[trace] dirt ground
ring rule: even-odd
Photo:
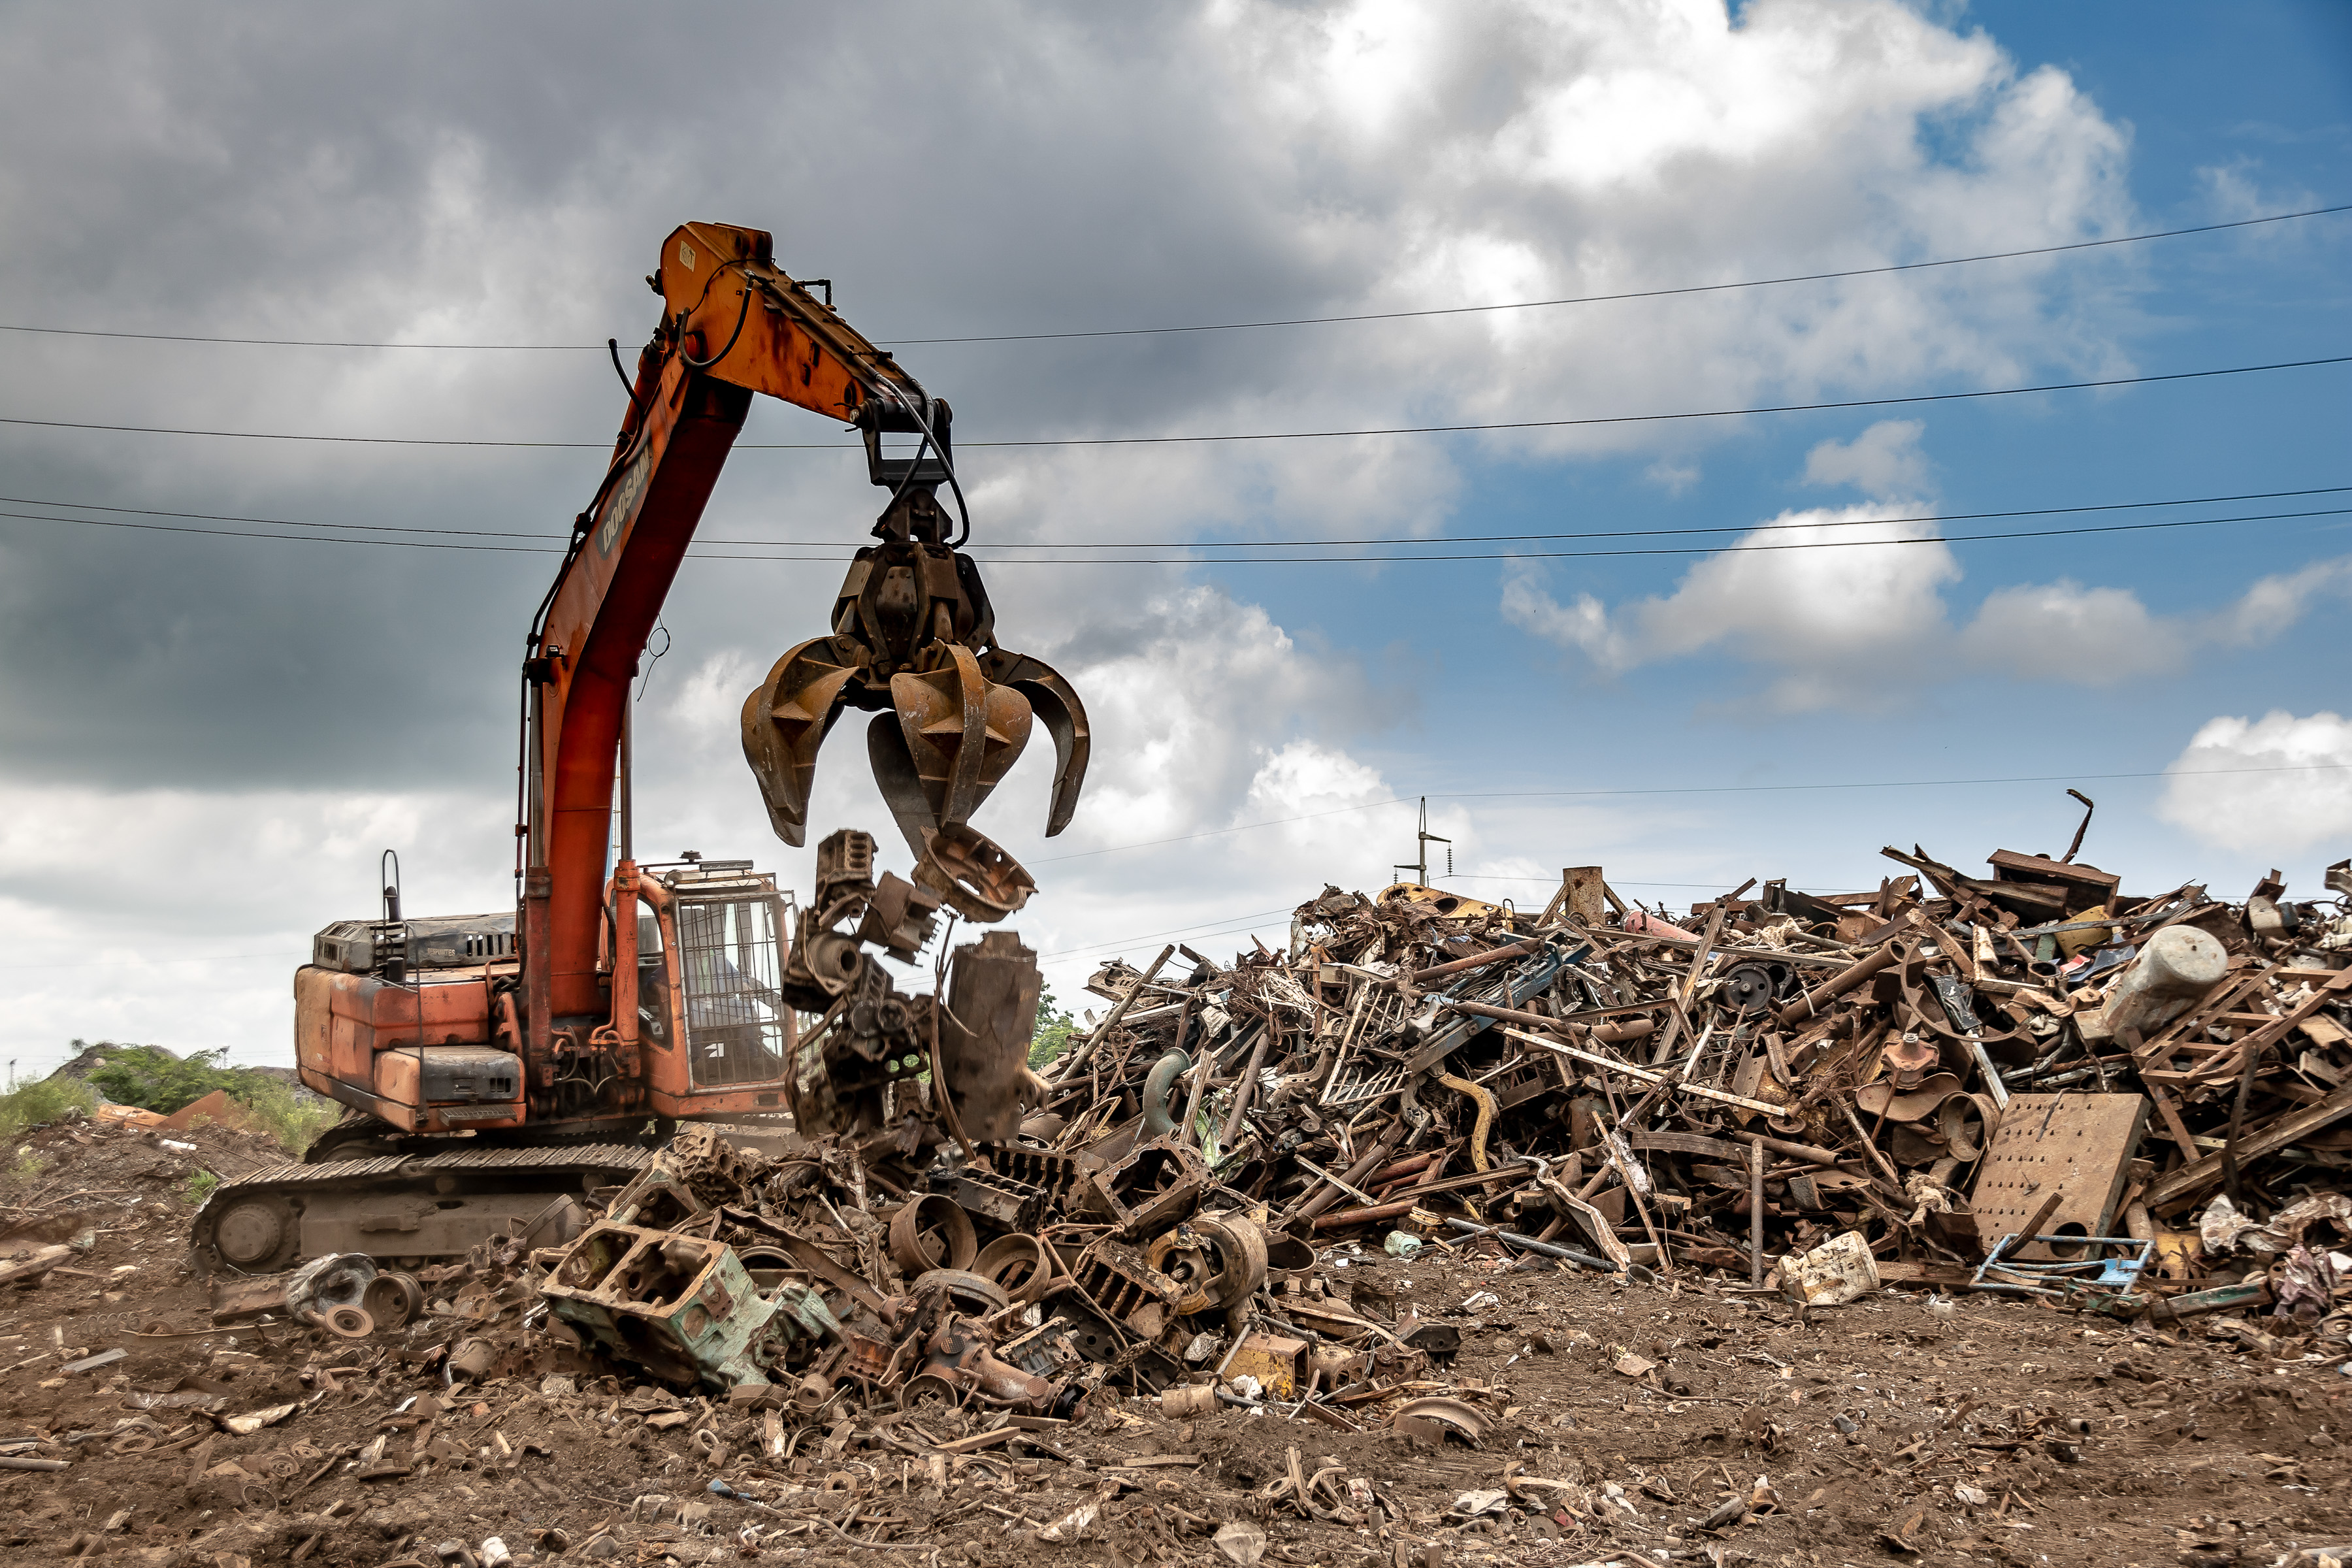
[[[1249,1561],[1239,1521],[1264,1531],[1264,1563],[1411,1565],[1491,1563],[2253,1564],[2352,1537],[2352,1482],[2340,1467],[2349,1376],[2299,1342],[2213,1336],[2204,1320],[2165,1333],[2013,1300],[1975,1297],[1939,1314],[1922,1298],[1885,1291],[1847,1308],[1801,1312],[1720,1279],[1628,1286],[1453,1251],[1404,1261],[1329,1247],[1320,1269],[1336,1295],[1391,1299],[1464,1331],[1459,1358],[1433,1374],[1489,1418],[1478,1447],[1227,1409],[1186,1422],[1131,1398],[971,1453],[940,1453],[935,1442],[982,1436],[985,1420],[935,1410],[782,1424],[784,1457],[769,1457],[764,1413],[644,1384],[528,1328],[529,1293],[501,1305],[453,1269],[426,1284],[436,1309],[405,1330],[354,1344],[291,1327],[212,1328],[206,1287],[182,1267],[192,1174],[268,1163],[270,1150],[216,1128],[182,1135],[80,1126],[32,1134],[0,1191],[12,1221],[0,1258],[78,1238],[88,1249],[39,1281],[0,1288],[0,1458],[63,1461],[61,1470],[0,1469],[0,1552],[7,1562],[89,1561],[221,1568],[299,1562],[335,1568],[466,1561],[496,1536],[515,1561],[1131,1564]],[[446,1347],[496,1324],[505,1357],[479,1384],[447,1373]],[[1282,1495],[1293,1451],[1318,1504],[1311,1519]],[[1700,1524],[1733,1497],[1751,1504],[1744,1521]],[[65,1363],[119,1349],[125,1356],[78,1373]]]

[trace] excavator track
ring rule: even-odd
[[[607,1142],[520,1148],[479,1148],[274,1166],[215,1189],[195,1216],[191,1232],[191,1262],[199,1274],[266,1274],[290,1268],[300,1259],[335,1252],[363,1252],[387,1266],[410,1267],[462,1254],[488,1236],[523,1232],[542,1246],[562,1240],[582,1215],[575,1203],[593,1187],[625,1183],[653,1160],[653,1151],[635,1144]]]

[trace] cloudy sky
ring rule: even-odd
[[[1600,863],[1625,894],[1683,908],[1754,875],[1826,891],[1875,886],[1889,842],[1969,866],[1994,848],[2063,849],[2076,784],[2101,803],[2084,855],[2151,893],[2194,876],[2234,895],[2274,864],[2305,894],[2352,846],[2351,364],[2223,372],[2352,354],[2352,213],[2085,248],[2083,244],[2352,203],[2352,12],[2325,0],[2229,6],[1670,0],[799,6],[89,5],[0,6],[0,1054],[40,1072],[83,1036],[290,1061],[290,974],[321,924],[373,912],[379,851],[400,851],[412,911],[494,909],[510,900],[514,666],[566,521],[591,496],[623,400],[601,345],[644,342],[659,240],[689,218],[751,225],[957,410],[963,472],[1004,642],[1058,664],[1093,711],[1096,763],[1075,826],[1042,837],[1050,747],[1039,741],[979,818],[1045,885],[1018,925],[1067,998],[1095,958],[1174,940],[1228,952],[1321,888],[1390,880],[1424,795],[1463,891],[1540,905],[1562,865]],[[667,610],[641,704],[640,848],[752,857],[800,884],[809,858],[772,839],[735,739],[740,700],[782,648],[813,634],[877,506],[850,439],[823,419],[769,404],[756,409]],[[887,828],[853,735],[825,754],[814,824]]]

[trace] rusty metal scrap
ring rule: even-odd
[[[2331,872],[2329,903],[2288,901],[2274,874],[2241,902],[2215,900],[2196,885],[2135,898],[2116,873],[2061,858],[1994,850],[1979,878],[1915,850],[1885,850],[1905,869],[1869,892],[1818,895],[1753,880],[1679,917],[1625,904],[1594,868],[1571,868],[1540,915],[1406,883],[1372,895],[1328,887],[1294,911],[1289,945],[1217,963],[1184,949],[1191,970],[1108,963],[1088,983],[1111,1006],[1045,1075],[1051,1089],[1026,1127],[1079,1163],[1080,1214],[1130,1236],[1169,1226],[1196,1206],[1262,1205],[1269,1236],[1311,1241],[1397,1230],[1587,1267],[1719,1269],[1763,1282],[1832,1237],[1859,1232],[1887,1281],[1959,1287],[2050,1191],[2064,1188],[2049,1238],[2023,1237],[2018,1258],[2063,1261],[2083,1236],[2155,1237],[2221,1192],[2264,1213],[2352,1163],[2352,873]],[[1112,1194],[1142,1150],[1158,1161],[1146,1202]]]
[[[2352,1235],[2352,1203],[2327,1191],[2352,1156],[2352,922],[2343,906],[2289,901],[2273,879],[2237,903],[2190,886],[2140,899],[2095,867],[2002,852],[1975,879],[1914,849],[1874,891],[1828,895],[1755,883],[1674,916],[1619,900],[1596,868],[1572,868],[1540,914],[1405,885],[1372,896],[1330,888],[1297,908],[1288,942],[1219,961],[1173,946],[1145,965],[1105,964],[1089,984],[1108,1005],[1058,1060],[1019,1066],[1036,1000],[1034,957],[1002,932],[954,949],[935,997],[900,997],[860,944],[909,957],[936,934],[937,889],[874,877],[870,840],[845,833],[821,847],[823,891],[785,978],[821,1021],[811,1071],[839,1057],[845,1077],[799,1099],[797,1128],[685,1127],[563,1245],[422,1272],[427,1290],[457,1289],[475,1335],[451,1347],[453,1375],[499,1376],[541,1324],[581,1363],[820,1422],[843,1410],[933,1411],[942,1432],[1011,1418],[1050,1426],[1129,1395],[1241,1405],[1348,1430],[1445,1428],[1430,1408],[1461,1333],[1372,1294],[1334,1295],[1318,1250],[1360,1243],[1402,1258],[1435,1247],[1517,1268],[1588,1269],[1642,1286],[1712,1274],[1716,1287],[1824,1300],[1824,1258],[1839,1259],[1834,1294],[1904,1285],[2030,1292],[2160,1319],[2254,1300],[2334,1322],[2329,1237]],[[866,1099],[860,1115],[828,1116],[824,1093]]]

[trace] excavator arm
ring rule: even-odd
[[[954,487],[950,409],[773,261],[768,233],[718,224],[686,224],[668,237],[650,283],[664,300],[664,322],[639,356],[629,404],[604,479],[575,524],[565,559],[532,626],[526,664],[520,872],[526,1061],[534,1089],[551,1079],[555,1034],[612,1025],[634,1040],[635,1016],[615,1005],[627,962],[615,961],[613,998],[597,966],[618,746],[638,659],[756,392],[839,419],[863,432],[872,481],[892,492],[873,547],[859,550],[840,595],[822,670],[793,649],[745,705],[744,746],[780,836],[801,843],[814,752],[845,704],[880,710],[868,739],[894,815],[919,855],[941,829],[971,861],[964,820],[1010,764],[1030,729],[1032,692],[1057,747],[1050,832],[1067,822],[1087,760],[1086,715],[1065,680],[1034,658],[999,649],[976,567],[951,544],[934,487]],[[881,437],[895,433],[919,438],[913,458],[885,458]]]

